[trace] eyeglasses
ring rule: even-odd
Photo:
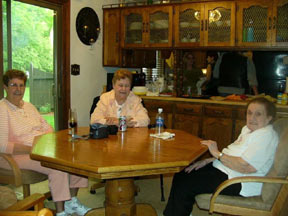
[[[18,88],[19,87],[21,89],[25,88],[25,85],[23,84],[19,84],[19,85],[15,83],[10,83],[9,86],[13,88]]]

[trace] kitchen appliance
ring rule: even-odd
[[[286,78],[288,75],[288,52],[282,51],[253,51],[253,60],[256,68],[258,83],[258,89],[259,93],[264,93],[271,96],[276,98],[278,90],[280,85],[284,85],[285,87]]]

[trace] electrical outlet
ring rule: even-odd
[[[76,64],[72,64],[74,65],[71,65],[71,74],[75,76],[78,75],[80,75],[80,65]]]

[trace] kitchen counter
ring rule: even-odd
[[[225,100],[221,100],[221,101],[209,99],[203,99],[185,98],[180,97],[162,96],[141,96],[142,99],[147,100],[152,100],[167,101],[182,102],[195,103],[214,104],[223,105],[242,106],[247,106],[245,105],[249,102],[247,101],[243,101]],[[288,105],[283,105],[275,104],[277,108],[277,110],[281,110],[288,112]]]

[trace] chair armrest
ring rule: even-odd
[[[223,190],[227,187],[233,184],[239,183],[250,182],[270,183],[283,184],[288,184],[288,179],[271,177],[266,177],[250,176],[246,176],[244,177],[236,177],[225,181],[218,186],[215,191],[212,195],[210,202],[210,206],[209,213],[213,213],[214,209],[214,204],[218,195],[220,194],[222,190]]]
[[[35,193],[30,196],[25,198],[25,199],[19,201],[13,205],[4,210],[7,211],[21,211],[30,209],[31,207],[35,207],[33,208],[38,211],[44,208],[44,200],[46,199],[44,195],[43,194]]]
[[[14,174],[14,183],[17,188],[19,186],[22,185],[22,174],[21,170],[20,170],[18,165],[11,155],[9,154],[4,153],[0,153],[0,157],[4,158],[8,163],[12,169],[12,170]]]
[[[53,215],[52,211],[46,208],[44,208],[39,211],[0,211],[0,216],[53,216]]]

